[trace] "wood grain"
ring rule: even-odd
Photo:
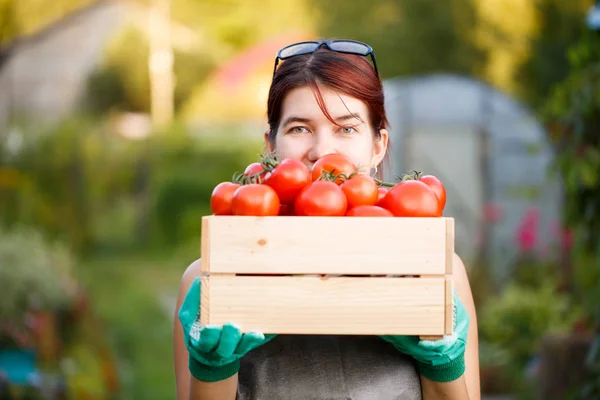
[[[201,323],[221,325],[226,322],[235,322],[243,331],[258,330],[264,333],[289,334],[346,334],[369,335],[391,334],[400,335],[443,335],[445,330],[446,304],[445,290],[446,282],[444,277],[398,278],[356,277],[342,277],[326,278],[302,276],[297,277],[243,276],[228,276],[213,275],[203,278]],[[205,298],[205,287],[210,290]]]
[[[202,243],[203,270],[213,273],[262,274],[332,274],[355,275],[381,274],[402,275],[443,275],[447,273],[450,239],[453,253],[454,223],[445,218],[309,217],[265,217],[203,216]],[[452,235],[447,234],[451,226]]]

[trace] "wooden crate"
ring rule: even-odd
[[[382,334],[415,335],[434,338],[452,333],[453,296],[452,263],[454,251],[454,218],[310,217],[294,217],[205,216],[202,222],[201,250],[202,254],[201,305],[201,323],[206,324],[236,323],[243,331],[258,330],[264,333],[289,334],[351,334],[378,335]]]

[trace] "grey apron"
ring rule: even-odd
[[[334,336],[280,335],[264,345],[252,351],[242,358],[241,363],[237,400],[422,400],[420,378],[412,358],[399,352],[388,343],[375,336]]]

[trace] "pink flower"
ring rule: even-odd
[[[521,251],[526,252],[532,251],[536,246],[538,239],[538,233],[540,214],[539,210],[535,207],[530,207],[525,212],[525,214],[518,227],[516,235],[517,243]]]

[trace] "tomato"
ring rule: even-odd
[[[250,164],[249,164],[244,171],[243,175],[246,176],[250,176],[258,174],[264,171],[264,169],[260,162],[254,162]],[[262,183],[264,180],[264,176],[262,176],[257,179],[257,181],[252,183]]]
[[[262,184],[250,184],[241,186],[233,193],[232,206],[233,215],[271,216],[277,216],[280,209],[280,202],[276,192],[269,186]]]
[[[338,175],[343,174],[347,177],[356,171],[356,167],[349,159],[342,155],[336,153],[332,153],[324,156],[315,162],[312,168],[312,181],[318,180],[321,176],[323,170]],[[341,177],[335,180],[338,185],[344,182],[345,178]]]
[[[442,209],[435,193],[427,184],[417,180],[409,180],[399,183],[389,190],[387,194],[382,201],[382,206],[392,212],[395,216],[402,217],[442,217]]]
[[[294,159],[286,159],[276,166],[266,178],[264,183],[273,188],[277,193],[281,203],[289,203],[293,202],[302,189],[311,183],[311,174],[309,169],[305,164],[298,160]]]
[[[355,217],[394,217],[394,215],[388,210],[384,208],[378,206],[372,205],[361,205],[351,209],[347,212],[346,216]]]
[[[296,215],[301,216],[344,216],[347,209],[347,200],[341,188],[335,182],[324,181],[315,181],[303,189],[295,200],[294,207]]]
[[[232,215],[232,201],[234,193],[240,186],[239,184],[230,182],[222,182],[217,185],[213,190],[211,197],[210,202],[211,209],[214,215]]]
[[[378,187],[373,178],[367,175],[356,174],[350,179],[342,183],[340,187],[346,196],[348,203],[348,208],[353,208],[362,205],[375,205],[378,198]]]
[[[262,172],[263,170],[261,163],[257,162],[253,162],[247,166],[244,172],[244,175],[247,176],[253,175]]]
[[[280,207],[278,215],[281,216],[292,216],[294,215],[294,211],[293,204],[281,204]]]
[[[442,211],[445,207],[446,203],[446,191],[444,186],[440,180],[436,177],[432,175],[426,175],[419,178],[418,180],[428,185],[435,193],[439,201]]]
[[[388,193],[389,189],[385,187],[379,187],[378,190],[378,198],[376,204],[377,205],[381,205],[381,203],[386,194]]]

